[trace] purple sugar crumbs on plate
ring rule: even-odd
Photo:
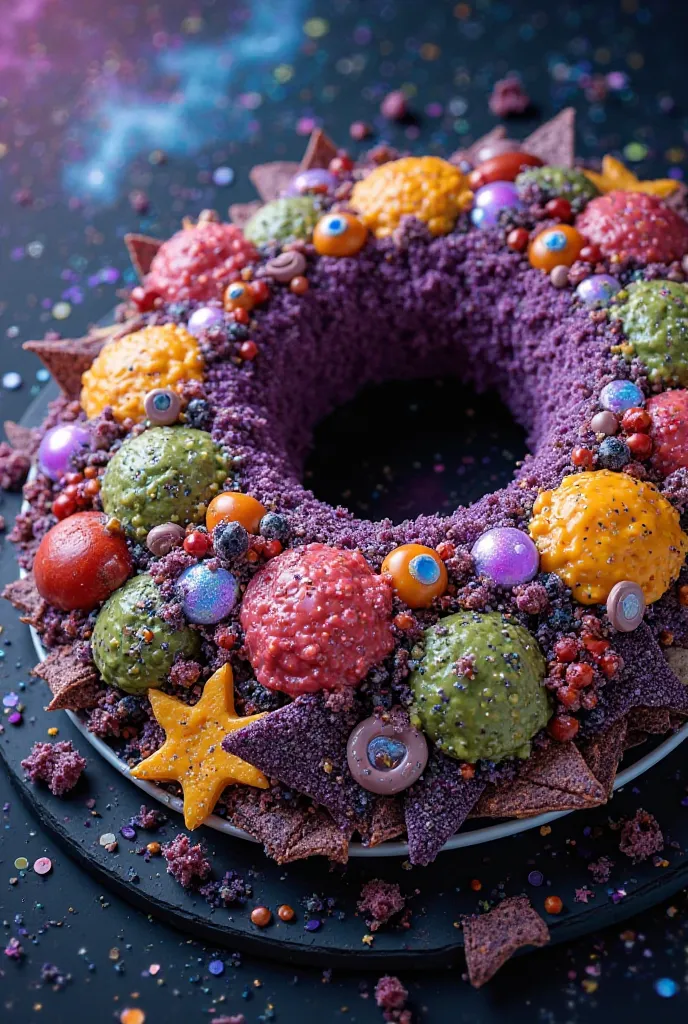
[[[371,931],[376,931],[404,909],[406,905],[406,899],[402,894],[398,884],[379,879],[371,879],[362,888],[357,906],[358,911],[367,918],[371,919],[369,926]]]
[[[180,832],[171,842],[162,846],[161,852],[167,862],[167,871],[185,888],[196,888],[199,884],[207,879],[211,871],[211,863],[206,857],[200,843],[192,845],[188,836]]]
[[[619,844],[620,851],[632,859],[633,863],[640,863],[664,848],[664,836],[655,816],[639,807],[633,818],[626,820],[622,826]]]
[[[32,782],[42,781],[46,783],[53,794],[57,796],[62,796],[76,786],[87,762],[73,747],[70,740],[55,743],[43,742],[35,742],[29,755],[20,763]]]

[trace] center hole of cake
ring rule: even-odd
[[[424,514],[446,514],[508,484],[528,450],[525,432],[495,392],[479,394],[453,377],[429,380],[397,381],[365,388],[351,401],[340,406],[315,428],[312,450],[306,462],[304,482],[321,500],[333,505],[343,505],[359,517],[374,520],[389,518],[397,523]]]

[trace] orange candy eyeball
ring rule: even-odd
[[[545,229],[536,236],[531,243],[528,250],[528,257],[532,267],[548,272],[561,265],[569,267],[577,260],[586,241],[577,229],[565,224],[560,224]]]
[[[397,596],[411,608],[421,608],[428,607],[436,597],[440,596],[446,591],[448,584],[446,567],[436,551],[423,545],[415,544],[406,544],[392,550],[383,561],[381,572],[390,576]]]
[[[356,255],[363,247],[368,235],[368,230],[364,223],[352,214],[345,212],[331,212],[322,217],[316,225],[313,234],[313,243],[317,252],[321,255],[340,257]]]
[[[253,291],[247,283],[242,281],[234,281],[229,284],[225,290],[223,301],[225,309],[230,312],[240,309],[244,309],[250,311],[256,303],[256,298]]]
[[[267,514],[267,509],[256,499],[249,495],[239,492],[226,491],[219,494],[210,501],[206,513],[206,526],[209,532],[213,531],[216,526],[222,522],[238,522],[251,534],[258,534],[260,521]]]

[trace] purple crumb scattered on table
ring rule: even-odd
[[[87,762],[73,747],[71,741],[61,741],[54,744],[47,742],[35,742],[29,756],[20,763],[32,782],[42,781],[47,783],[52,793],[57,796],[62,796],[76,786]]]

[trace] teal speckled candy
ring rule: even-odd
[[[688,289],[685,285],[668,281],[654,280],[636,282],[628,286],[626,299],[612,310],[612,315],[621,319],[628,346],[626,357],[629,361],[635,356],[647,367],[649,379],[654,382],[660,381],[666,384],[688,386]]]
[[[307,240],[311,237],[313,230],[321,215],[321,211],[315,199],[309,195],[278,198],[268,203],[260,209],[250,218],[244,230],[245,237],[257,245],[265,245],[271,241],[284,242],[295,239]]]

